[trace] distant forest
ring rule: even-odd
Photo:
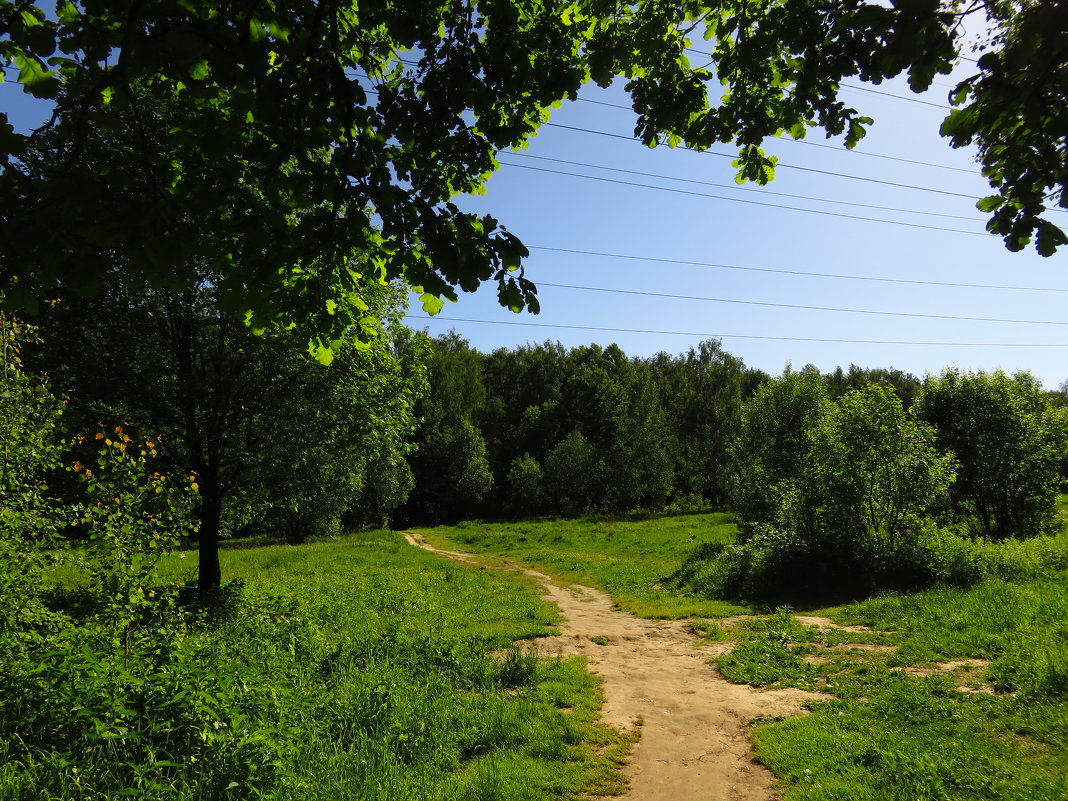
[[[585,513],[620,514],[636,511],[686,510],[727,503],[733,444],[741,424],[744,405],[771,376],[723,350],[718,340],[706,341],[680,355],[659,354],[650,358],[628,357],[617,345],[568,348],[553,342],[481,353],[454,332],[432,339],[428,392],[417,407],[416,451],[409,457],[411,493],[395,514],[397,522],[449,522],[466,518]],[[907,409],[922,390],[922,379],[897,369],[867,369],[852,365],[820,376],[832,401],[854,389],[881,382],[891,385]],[[801,372],[819,372],[808,365]]]

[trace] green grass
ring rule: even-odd
[[[222,554],[224,574],[245,584],[212,622],[194,624],[166,671],[127,665],[120,640],[92,634],[44,656],[25,673],[7,673],[0,701],[0,799],[117,797],[125,789],[145,798],[454,799],[565,799],[617,792],[628,740],[596,723],[599,688],[580,660],[535,660],[512,646],[514,639],[552,633],[556,613],[526,577],[494,567],[503,558],[534,566],[560,580],[599,587],[626,610],[655,617],[701,616],[688,624],[695,635],[739,642],[717,665],[728,679],[761,687],[801,687],[821,694],[805,717],[753,723],[756,755],[780,777],[785,801],[905,801],[1062,801],[1068,789],[1068,535],[984,547],[985,578],[967,589],[941,587],[910,595],[892,594],[822,611],[841,623],[864,624],[878,631],[859,633],[807,629],[786,609],[740,621],[708,620],[745,610],[722,602],[673,594],[667,581],[697,551],[712,553],[734,537],[730,516],[706,514],[640,521],[543,521],[509,524],[472,523],[422,532],[434,544],[487,555],[483,567],[450,562],[404,544],[399,536],[380,532],[294,547],[230,548]],[[989,660],[989,664],[926,677],[902,671],[952,659]],[[190,577],[195,558],[168,559],[161,571],[175,581]],[[75,562],[59,563],[52,579],[69,587],[85,577]],[[854,643],[893,645],[893,652],[855,649]],[[994,687],[995,693],[962,692],[960,687]],[[100,650],[80,657],[82,641]]]
[[[729,652],[716,660],[716,665],[725,678],[735,683],[743,683],[762,688],[796,687],[811,690],[816,688],[817,670],[801,658],[812,650],[806,645],[812,638],[809,631],[795,622],[788,612],[784,610],[766,618],[758,620],[748,627],[749,636],[744,638]]]
[[[510,523],[467,522],[453,527],[418,529],[433,545],[508,558],[544,571],[560,581],[591,586],[609,593],[620,608],[647,618],[719,617],[746,612],[745,608],[722,601],[680,594],[662,586],[697,548],[722,545],[733,541],[736,528],[732,514],[714,513],[659,518],[639,521],[545,520]]]
[[[602,694],[581,660],[539,660],[513,647],[514,639],[552,633],[557,612],[523,576],[451,562],[406,545],[398,535],[376,532],[303,546],[232,549],[223,552],[223,575],[234,581],[213,621],[192,622],[174,643],[157,639],[141,650],[73,627],[67,637],[85,644],[43,654],[35,666],[2,665],[8,684],[0,701],[0,799],[137,797],[167,799],[369,799],[450,801],[464,799],[572,800],[584,793],[617,794],[624,785],[617,767],[630,741],[595,721]],[[52,577],[66,588],[56,598],[74,599],[80,572],[68,563]],[[186,577],[192,560],[173,557],[162,565],[164,576]]]
[[[799,687],[822,694],[806,716],[779,721],[754,721],[753,737],[757,757],[780,777],[785,801],[1060,801],[1068,796],[1068,550],[1068,535],[982,547],[986,576],[968,589],[938,587],[915,594],[888,594],[848,606],[817,610],[843,624],[865,624],[875,630],[864,634],[802,627],[787,609],[728,625],[705,620],[690,623],[693,633],[715,639],[738,639],[737,646],[717,663],[728,679],[761,687]],[[474,523],[422,532],[437,545],[505,557],[539,568],[558,579],[595,586],[609,592],[620,607],[646,616],[719,616],[738,609],[719,602],[676,596],[659,586],[699,547],[711,553],[734,536],[729,516],[701,515],[636,522],[546,521],[511,524]],[[990,660],[946,674],[933,669],[942,661]],[[935,670],[931,676],[909,675],[906,666]],[[894,646],[894,650],[862,650],[855,643]],[[1058,500],[1062,516],[1068,515],[1068,497]],[[996,692],[965,692],[957,688],[995,688]]]
[[[918,678],[876,666],[837,677],[836,690],[843,699],[814,704],[810,715],[756,728],[754,736],[757,757],[783,779],[787,801],[829,801],[833,800],[882,801],[901,799],[1000,799],[1018,801],[1058,801],[1068,796],[1068,782],[1063,748],[1028,736],[1020,715],[1031,716],[1014,699],[957,692],[948,678]]]
[[[855,634],[802,632],[778,615],[754,629],[733,653],[719,660],[720,668],[729,679],[759,686],[794,686],[826,692],[828,701],[811,703],[808,716],[758,726],[753,732],[757,757],[783,779],[786,801],[934,799],[953,801],[1058,801],[1068,797],[1068,573],[1063,555],[1068,542],[1065,537],[989,547],[999,573],[967,589],[939,588],[911,595],[887,595],[830,611],[838,622],[864,625],[889,632],[878,639],[898,646],[893,653],[850,651],[845,643],[869,639]],[[926,676],[910,675],[901,668],[967,659],[988,660],[990,664]],[[823,656],[818,665],[807,664],[801,657],[815,652]],[[964,692],[958,687],[985,688],[996,692]],[[814,642],[831,648],[814,650]]]

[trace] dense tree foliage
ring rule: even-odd
[[[961,467],[953,489],[959,516],[973,534],[992,539],[1033,536],[1053,530],[1056,494],[1060,483],[1059,467],[1068,449],[1068,431],[1063,411],[1050,409],[1045,395],[1030,374],[969,373],[951,369],[926,381],[918,408],[920,417],[936,428],[940,448],[954,453]]]
[[[50,544],[63,521],[53,514],[53,506],[44,478],[59,463],[58,428],[62,407],[42,378],[24,372],[20,351],[33,336],[32,330],[19,320],[0,314],[0,450],[0,607],[0,632],[12,635],[27,627],[32,628],[46,613],[36,598],[42,565],[41,550]],[[0,636],[0,660],[17,645],[13,640]]]
[[[38,522],[46,502],[42,494],[41,479],[45,471],[58,465],[55,443],[62,406],[41,377],[26,373],[23,368],[22,350],[35,339],[35,329],[6,315],[0,315],[0,467],[0,506],[5,512],[0,521],[0,525],[5,531],[25,528],[24,534],[32,536],[41,534]]]
[[[953,455],[938,455],[934,429],[910,417],[892,388],[884,384],[870,384],[841,398],[826,435],[823,455],[833,476],[829,483],[846,488],[855,505],[854,515],[863,521],[866,536],[874,540],[876,551],[894,553],[904,546],[906,536],[922,527],[924,517],[945,504],[956,467]]]
[[[603,512],[619,514],[638,509],[657,510],[672,502],[697,506],[722,502],[726,497],[728,445],[736,433],[747,386],[757,386],[767,378],[709,341],[676,358],[663,353],[651,359],[628,358],[618,346],[584,346],[569,350],[552,343],[480,354],[455,334],[435,338],[430,393],[420,407],[422,419],[416,438],[419,447],[412,460],[416,486],[405,512],[413,518],[442,519],[476,515]],[[480,463],[483,451],[471,445],[484,442],[484,455],[493,478],[480,493],[464,492],[461,477],[473,454]]]
[[[727,498],[729,449],[740,423],[742,403],[755,389],[754,384],[767,377],[757,371],[746,370],[742,360],[725,352],[716,340],[708,340],[689,350],[683,357],[675,358],[660,353],[647,366],[660,392],[665,416],[675,434],[675,481],[680,495],[706,499],[715,504],[723,504]]]
[[[942,124],[941,131],[955,147],[976,144],[985,175],[997,193],[978,202],[980,210],[994,213],[986,228],[1003,237],[1009,250],[1020,250],[1034,238],[1037,252],[1048,256],[1068,241],[1063,230],[1041,216],[1047,207],[1068,208],[1068,138],[1064,135],[1068,128],[1068,2],[1064,0],[988,0],[971,7],[983,7],[993,28],[990,50],[979,57],[975,75],[961,82],[949,97],[955,108]]]
[[[154,440],[162,467],[172,474],[196,477],[201,588],[217,587],[220,579],[217,551],[220,536],[248,527],[281,533],[292,542],[331,529],[345,512],[359,511],[368,472],[405,456],[414,422],[414,407],[424,385],[421,341],[402,340],[403,291],[383,286],[373,304],[386,332],[369,343],[343,342],[336,345],[334,363],[325,367],[304,352],[299,339],[280,332],[257,336],[219,307],[216,283],[207,275],[197,287],[184,291],[130,291],[118,283],[91,303],[74,298],[55,303],[43,318],[45,346],[34,362],[50,368],[58,387],[70,397],[72,425],[86,429],[103,420],[106,429],[128,423]]]
[[[544,474],[540,464],[528,452],[523,455],[513,460],[507,475],[508,510],[518,516],[531,516],[539,514],[545,506],[546,492]]]
[[[743,428],[736,447],[736,506],[742,518],[740,542],[720,554],[712,571],[715,590],[721,594],[765,597],[803,592],[830,597],[868,592],[877,588],[910,587],[953,578],[952,551],[933,532],[933,516],[947,504],[955,467],[953,457],[937,452],[934,430],[907,412],[893,387],[875,382],[831,402],[820,376],[813,371],[791,372],[761,388],[745,410]]]
[[[893,368],[863,368],[851,363],[847,372],[840,367],[823,377],[832,400],[836,400],[851,390],[861,389],[872,383],[880,383],[892,386],[906,410],[911,407],[920,393],[923,383],[921,379],[909,373]]]
[[[904,404],[914,389],[911,381],[870,383],[832,400],[830,393],[842,386],[842,370],[824,377],[808,367],[763,385],[745,408],[733,458],[734,481],[733,504],[741,519],[739,543],[712,557],[702,583],[718,594],[767,597],[802,592],[828,596],[925,585],[936,581],[965,582],[974,580],[979,569],[969,538],[1027,537],[1053,531],[1060,467],[1068,448],[1065,414],[1028,374],[971,374],[952,369],[926,381],[910,410]],[[852,367],[849,373],[893,376],[894,371],[864,371]]]
[[[403,278],[423,292],[428,309],[485,281],[496,281],[504,306],[537,309],[535,287],[522,276],[523,245],[494,219],[460,212],[453,197],[479,190],[496,165],[496,152],[528,140],[556,102],[575,97],[582,84],[623,78],[637,114],[636,135],[647,144],[738,144],[740,177],[763,182],[771,178],[776,160],[760,148],[766,138],[785,132],[800,138],[812,126],[856,144],[871,120],[838,98],[842,79],[882,80],[904,73],[917,92],[952,69],[963,45],[964,21],[985,15],[995,30],[976,72],[950,95],[956,107],[942,127],[955,145],[977,142],[984,170],[998,194],[980,204],[993,215],[989,228],[1017,250],[1033,239],[1043,255],[1065,242],[1065,234],[1044,216],[1048,205],[1065,206],[1065,2],[918,0],[889,4],[859,0],[724,0],[720,2],[447,0],[413,3],[296,1],[283,4],[140,0],[106,4],[60,0],[52,11],[32,3],[1,0],[0,61],[15,68],[27,93],[56,102],[54,115],[40,130],[22,135],[0,114],[0,268],[6,304],[29,308],[60,286],[94,295],[117,265],[128,276],[154,288],[191,286],[197,263],[211,263],[225,308],[257,325],[300,323],[322,356],[365,311],[349,300],[383,279]],[[125,139],[126,156],[102,169],[94,145],[118,133]]]
[[[780,379],[764,384],[745,408],[743,421],[739,435],[733,443],[732,503],[746,521],[769,522],[779,507],[776,488],[788,485],[810,475],[807,470],[815,443],[813,436],[820,422],[829,412],[831,405],[825,386],[815,369],[806,369],[798,373],[788,370]]]
[[[622,514],[637,510],[684,509],[731,503],[748,521],[768,521],[775,507],[773,484],[802,475],[808,461],[812,430],[834,399],[877,382],[902,410],[911,405],[921,383],[901,370],[852,367],[823,375],[811,366],[775,381],[722,349],[719,341],[706,341],[678,356],[662,353],[647,359],[629,358],[617,345],[567,348],[552,342],[480,353],[453,332],[433,339],[429,394],[420,405],[416,452],[411,460],[416,486],[404,511],[408,519],[438,520],[477,516],[601,513]],[[474,492],[467,470],[480,477]]]
[[[419,446],[411,461],[414,487],[407,505],[409,515],[428,520],[458,520],[477,507],[494,483],[488,462],[485,439],[472,421],[486,398],[482,381],[480,355],[468,347],[466,342],[453,333],[435,340],[431,363],[429,392],[416,409],[420,422],[415,436]]]

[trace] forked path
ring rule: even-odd
[[[774,776],[767,769],[753,761],[749,736],[749,721],[760,716],[787,716],[800,714],[803,701],[820,697],[797,689],[759,690],[727,682],[707,661],[729,649],[729,644],[709,643],[690,634],[681,622],[645,620],[612,608],[611,597],[595,589],[574,585],[562,589],[536,570],[517,568],[539,580],[564,617],[558,636],[539,639],[532,644],[541,655],[585,656],[602,681],[606,701],[601,714],[605,724],[629,731],[641,721],[641,735],[624,770],[631,782],[624,801],[770,801],[778,797],[773,789]],[[463,561],[477,561],[472,555],[435,549],[417,535],[404,534],[410,544]],[[603,638],[607,645],[595,644],[590,637]]]

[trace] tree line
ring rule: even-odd
[[[411,465],[414,489],[399,511],[400,519],[421,522],[455,521],[466,517],[598,513],[608,514],[750,504],[746,493],[762,495],[761,503],[770,503],[770,487],[743,475],[755,452],[806,464],[807,406],[796,396],[777,405],[768,400],[773,387],[790,387],[803,375],[825,404],[847,404],[851,395],[872,385],[883,386],[900,410],[939,428],[939,451],[959,453],[962,462],[1023,462],[1036,451],[1005,420],[1023,425],[1017,401],[1035,421],[1064,402],[1066,392],[1043,392],[1030,377],[954,373],[922,379],[897,369],[851,367],[821,374],[812,366],[774,379],[725,351],[717,340],[706,341],[680,355],[659,354],[650,358],[628,358],[617,345],[567,348],[552,342],[480,353],[454,332],[433,339],[428,392],[420,402]],[[986,492],[971,491],[980,519],[976,531],[986,536],[1015,525],[988,506],[1002,477],[988,479]],[[981,398],[998,388],[1006,397],[980,422]],[[959,381],[977,397],[943,400]],[[1064,465],[1046,449],[1041,454],[1062,475]],[[980,480],[961,475],[959,487]],[[873,430],[857,437],[877,437]]]
[[[926,377],[911,407],[886,382],[872,383],[832,399],[824,378],[814,371],[789,372],[761,387],[745,410],[735,448],[733,507],[740,521],[738,543],[708,556],[699,585],[716,596],[863,595],[881,589],[913,589],[938,583],[968,584],[982,576],[988,556],[974,544],[1057,533],[1056,497],[1066,481],[1065,458],[1068,453],[1068,410],[1064,406],[1066,384],[1056,393],[1046,393],[1030,374],[972,373],[949,368],[937,376]]]
[[[452,521],[471,516],[606,513],[661,509],[671,502],[722,503],[726,497],[726,446],[738,427],[743,402],[767,376],[751,369],[710,340],[680,356],[661,354],[651,359],[628,358],[617,345],[568,348],[549,342],[482,354],[453,332],[433,340],[429,392],[420,404],[412,465],[414,488],[401,513],[409,520]]]
[[[805,543],[826,562],[828,539],[898,552],[923,520],[949,522],[966,535],[994,540],[1050,531],[1054,495],[1066,476],[1065,420],[1068,391],[1045,392],[1031,376],[950,372],[923,380],[899,370],[856,367],[823,374],[811,366],[773,378],[725,351],[717,340],[705,341],[678,355],[629,358],[618,345],[566,348],[553,341],[482,353],[454,332],[432,339],[400,325],[405,303],[402,288],[384,286],[372,303],[382,322],[378,337],[336,342],[332,365],[323,365],[286,332],[254,332],[220,310],[209,275],[189,291],[131,290],[118,283],[91,303],[73,296],[52,301],[19,352],[31,372],[47,376],[48,397],[64,399],[51,451],[66,468],[44,476],[59,506],[83,503],[86,491],[68,474],[71,463],[89,465],[115,432],[145,440],[155,472],[196,488],[186,505],[194,526],[187,536],[200,548],[200,585],[219,586],[219,541],[256,534],[292,542],[366,526],[544,515],[611,515],[732,507],[740,516],[743,541]],[[88,535],[84,519],[62,528],[67,538]],[[870,566],[880,562],[869,553],[849,556]],[[791,549],[787,564],[806,563]],[[825,575],[841,572],[828,562]]]

